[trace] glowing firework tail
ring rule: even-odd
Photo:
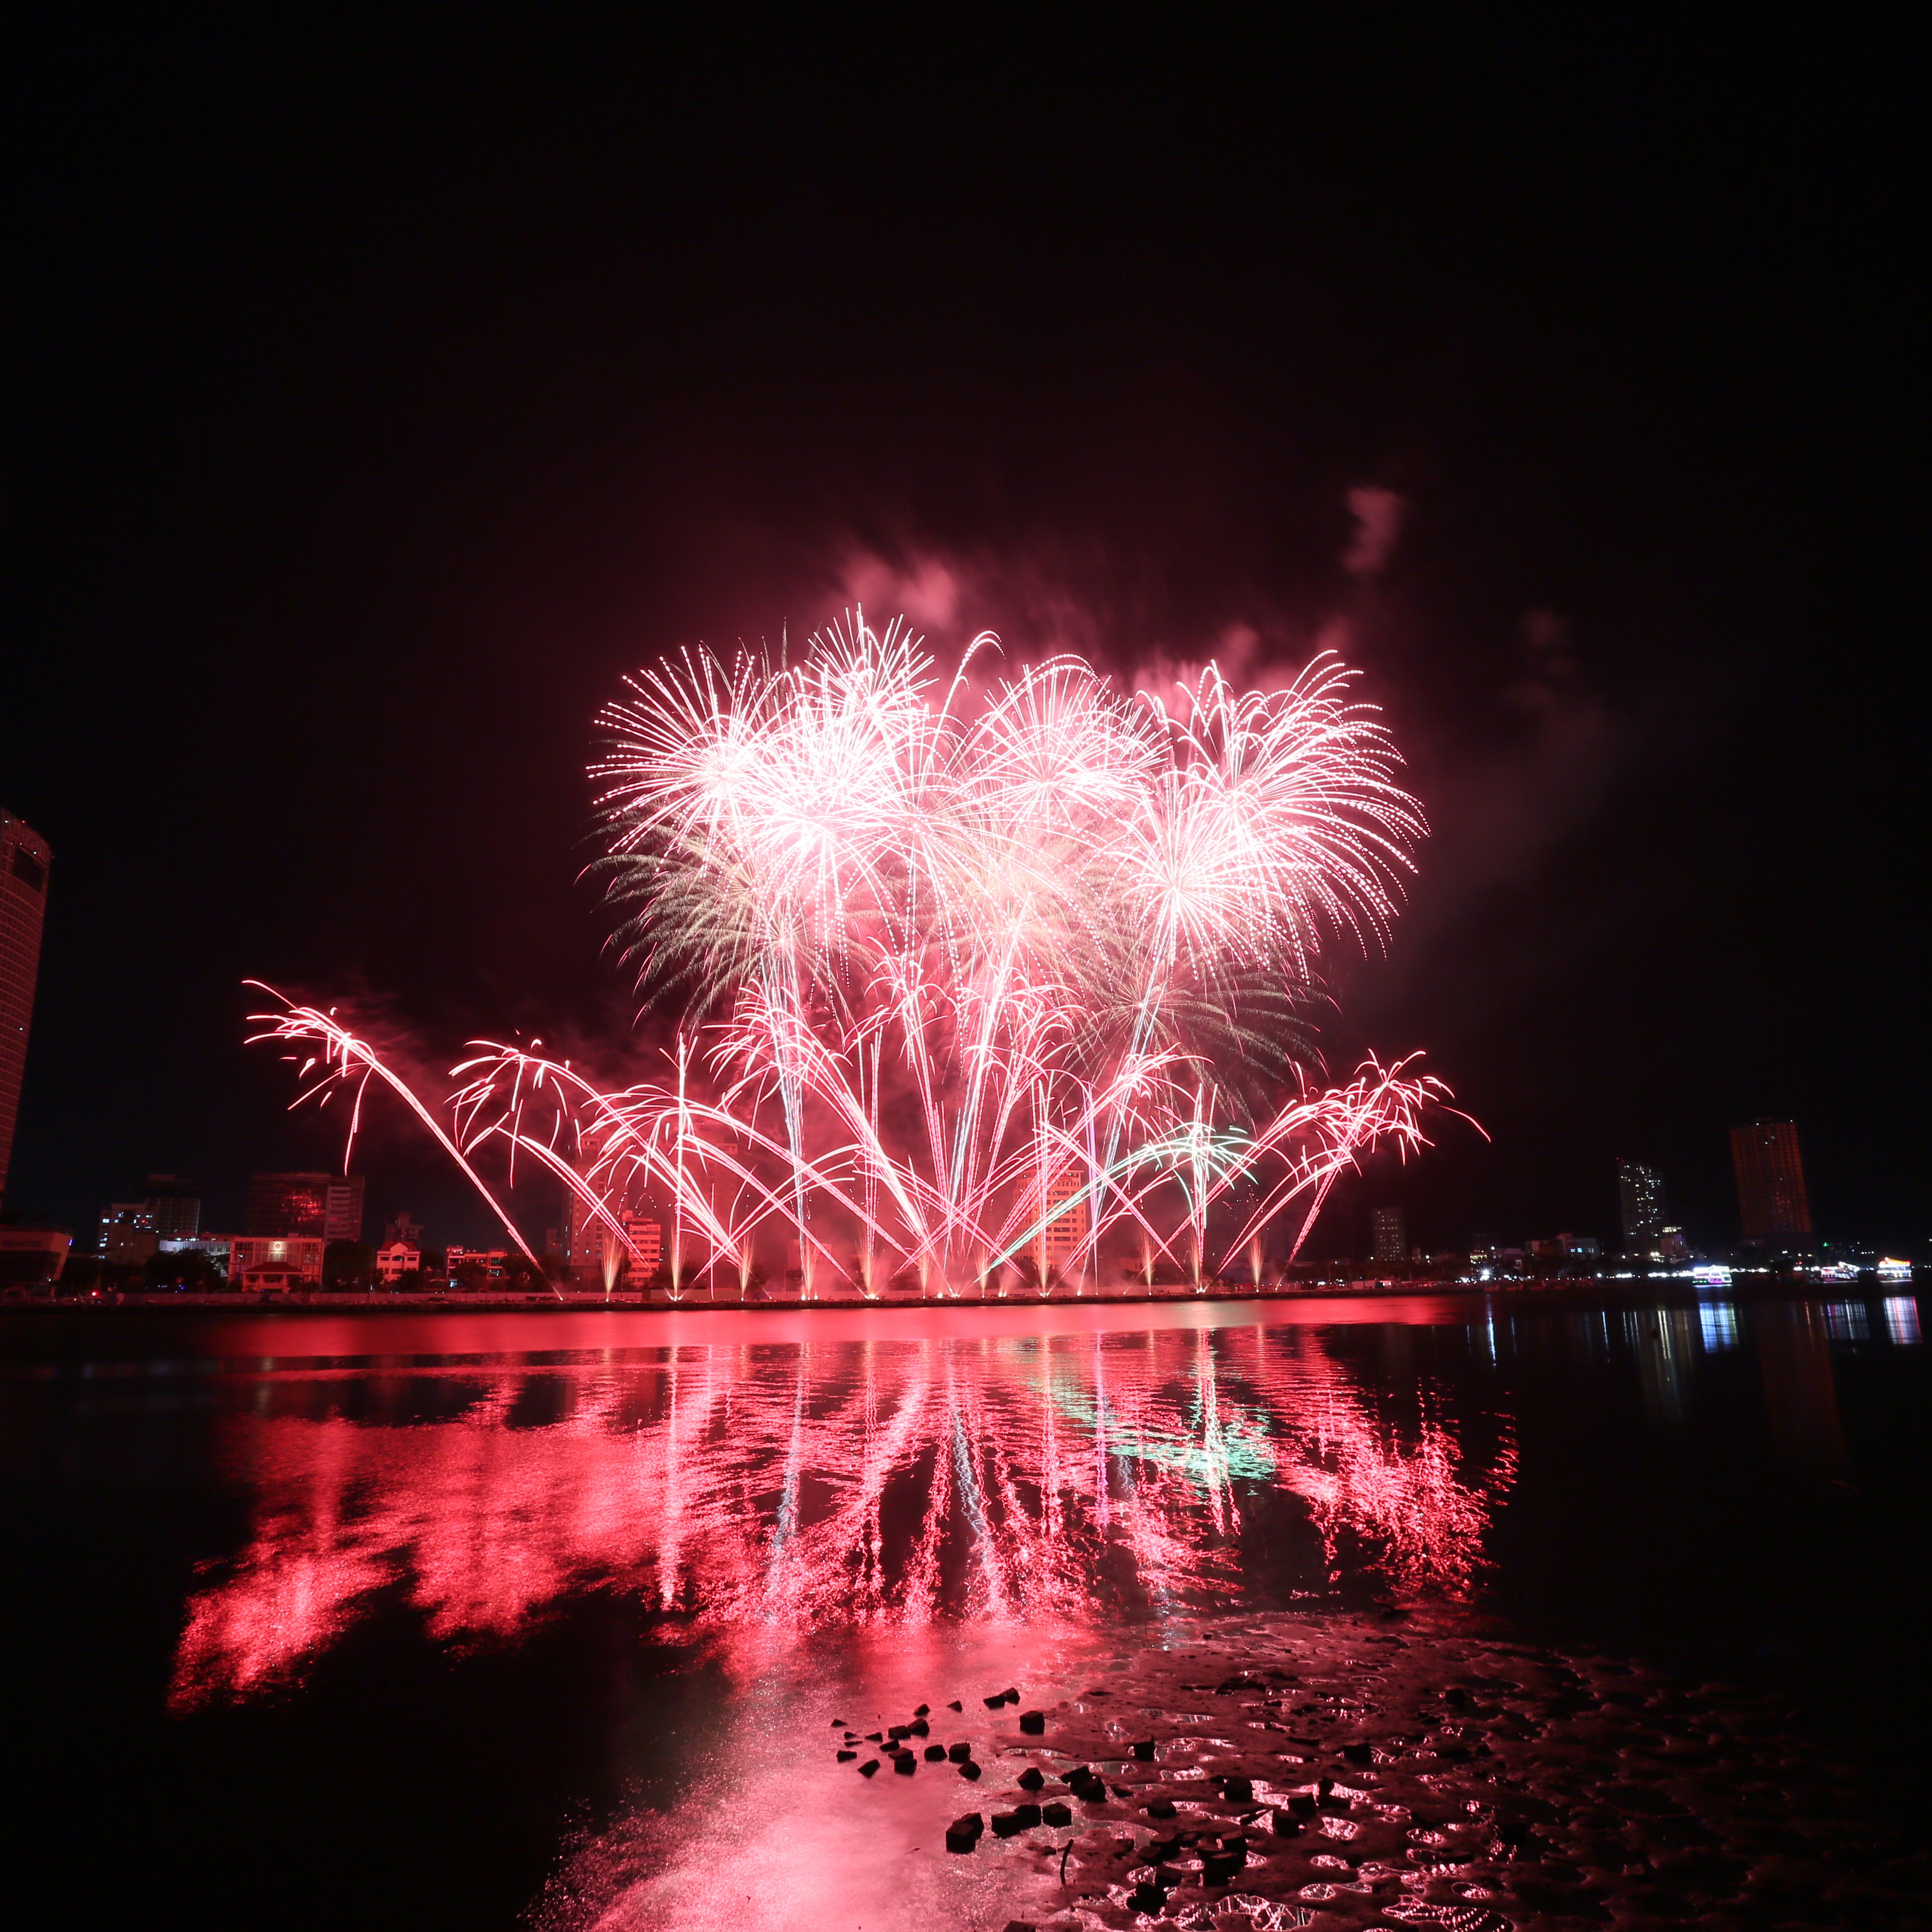
[[[1340,1088],[1317,1087],[1308,1034],[1322,945],[1385,937],[1424,824],[1385,730],[1327,653],[1278,690],[1238,692],[1212,664],[1162,704],[1125,694],[1078,658],[1064,656],[970,687],[986,637],[943,688],[932,660],[898,622],[875,632],[860,615],[814,639],[798,663],[690,651],[640,673],[602,718],[611,748],[599,765],[610,896],[629,914],[620,937],[647,992],[685,1005],[668,1078],[606,1091],[565,1064],[487,1042],[460,1069],[452,1136],[364,1044],[312,1007],[269,1017],[269,1037],[315,1043],[331,1078],[379,1076],[398,1090],[490,1200],[468,1157],[490,1138],[556,1172],[608,1240],[625,1242],[625,1208],[650,1200],[668,1210],[672,1291],[722,1268],[745,1278],[765,1230],[790,1244],[806,1294],[827,1273],[873,1293],[898,1275],[953,1293],[1016,1269],[1040,1291],[1095,1273],[1102,1239],[1119,1228],[1150,1277],[1159,1257],[1204,1285],[1214,1213],[1242,1220],[1219,1267],[1291,1214],[1297,1250],[1334,1179],[1377,1143],[1417,1148],[1440,1082],[1371,1060]]]
[[[302,1063],[300,1077],[305,1084],[292,1106],[313,1097],[325,1102],[338,1084],[352,1086],[354,1096],[345,1148],[345,1168],[359,1124],[363,1101],[370,1079],[378,1078],[397,1094],[465,1174],[521,1252],[541,1270],[540,1262],[489,1187],[410,1087],[364,1041],[329,1013],[296,1004],[261,981],[244,982],[284,1002],[284,1012],[250,1016],[250,1024],[262,1025],[266,1030],[248,1036],[250,1044],[267,1041],[299,1042],[320,1049]]]

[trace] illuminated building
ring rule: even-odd
[[[0,1198],[4,1197],[17,1115],[38,966],[50,854],[46,842],[23,822],[0,809]]]
[[[160,1250],[178,1251],[181,1244],[198,1235],[200,1212],[200,1198],[182,1192],[178,1177],[151,1174],[148,1178],[148,1194],[140,1201],[110,1203],[100,1211],[98,1251],[103,1262],[119,1265],[143,1264]]]
[[[1762,1244],[1809,1241],[1812,1226],[1795,1123],[1758,1120],[1732,1130],[1731,1141],[1740,1209],[1742,1238],[1747,1244]]]
[[[301,1235],[323,1238],[328,1216],[328,1193],[333,1177],[326,1173],[271,1173],[252,1175],[249,1185],[245,1217],[245,1229],[250,1236]]]
[[[1052,1274],[1066,1274],[1086,1245],[1091,1227],[1084,1177],[1069,1174],[1056,1180],[1047,1190],[1042,1212],[1044,1223],[1034,1243],[1034,1256],[1042,1282]]]
[[[565,1261],[570,1276],[578,1280],[601,1280],[608,1289],[622,1271],[634,1288],[647,1283],[665,1261],[663,1222],[632,1210],[612,1210],[631,1247],[625,1247],[606,1222],[573,1192],[566,1196],[563,1226],[545,1231],[545,1248]],[[797,1264],[794,1243],[794,1266]]]
[[[421,1270],[422,1250],[412,1241],[394,1238],[376,1250],[374,1264],[375,1278],[386,1286],[392,1285],[402,1275]]]
[[[340,1176],[323,1173],[256,1174],[250,1179],[246,1221],[250,1234],[300,1234],[330,1240],[360,1241],[363,1222],[365,1178],[361,1175]]]
[[[602,1244],[602,1224],[572,1188],[566,1192],[560,1244],[556,1250],[566,1264],[567,1273],[573,1277],[587,1277],[600,1269]]]
[[[648,1281],[657,1271],[663,1258],[662,1225],[657,1220],[626,1216],[622,1220],[622,1228],[634,1252],[628,1258],[629,1276],[634,1283]]]
[[[478,1272],[488,1280],[502,1279],[508,1258],[508,1250],[500,1249],[484,1250],[452,1246],[446,1252],[445,1273],[453,1281],[461,1270]]]
[[[330,1181],[326,1202],[324,1235],[326,1240],[360,1243],[363,1230],[365,1177],[358,1174],[333,1177]]]
[[[159,1234],[147,1202],[144,1202],[112,1203],[103,1209],[100,1219],[98,1253],[102,1262],[112,1264],[140,1264],[158,1251]]]
[[[1656,1170],[1642,1163],[1618,1158],[1617,1166],[1624,1254],[1657,1259],[1661,1257],[1667,1212],[1661,1178]]]
[[[1408,1258],[1404,1211],[1400,1206],[1384,1206],[1370,1211],[1371,1261],[1378,1265],[1400,1265]]]
[[[216,1234],[195,1234],[173,1237],[162,1235],[158,1238],[158,1251],[163,1255],[194,1253],[205,1256],[218,1274],[226,1279],[228,1275],[234,1237]]]
[[[230,1239],[229,1278],[231,1288],[250,1292],[282,1292],[290,1288],[320,1286],[325,1242],[318,1234],[238,1235]]]

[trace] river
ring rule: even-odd
[[[1932,1714],[1919,1648],[1931,1454],[1917,1302],[1894,1294],[1599,1306],[1454,1294],[1390,1300],[510,1313],[9,1312],[0,1324],[0,1505],[5,1514],[4,1670],[29,1858],[68,1895],[62,1923],[125,1924],[167,1911],[199,1926],[958,1926],[1131,1922],[1094,1880],[1090,1919],[1051,1871],[942,1849],[952,1815],[987,1801],[1030,1742],[988,1698],[1012,1685],[1102,1761],[1108,1684],[1196,1646],[1300,1643],[1498,1644],[1772,1699],[1799,1758],[1846,1761],[1877,1790],[1920,1793],[1910,1736]],[[936,1761],[855,1775],[923,1703]],[[983,1787],[937,1757],[948,1727],[988,1766]],[[1376,1922],[1366,1885],[1339,1918]],[[1094,1818],[1134,1816],[1123,1784]]]

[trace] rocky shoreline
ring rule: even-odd
[[[1000,1861],[1012,1932],[1172,1927],[1238,1932],[1398,1925],[1475,1932],[1693,1924],[1708,1928],[1904,1928],[1925,1924],[1932,1867],[1924,1844],[1867,1817],[1854,1770],[1816,1761],[1760,1697],[1720,1684],[1687,1686],[1617,1660],[1576,1657],[1411,1618],[1247,1618],[1127,1658],[1052,1706],[1001,1718],[1016,1690],[986,1696],[994,1729],[976,1743],[948,1736],[984,1723],[957,1704],[838,1747],[908,1771],[960,1776],[968,1810],[948,1831],[948,1850],[962,1858]]]

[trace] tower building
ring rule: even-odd
[[[1655,1169],[1638,1162],[1618,1158],[1617,1168],[1624,1253],[1634,1256],[1655,1256],[1661,1254],[1667,1211],[1661,1177]]]
[[[147,1177],[145,1206],[157,1235],[163,1239],[194,1238],[200,1234],[200,1197],[182,1178],[170,1174],[151,1174]]]
[[[114,1264],[140,1264],[157,1252],[160,1238],[146,1201],[107,1204],[100,1212],[98,1250],[100,1260]]]
[[[326,1200],[324,1238],[326,1241],[362,1242],[364,1220],[365,1176],[357,1174],[332,1176]]]
[[[1064,1276],[1076,1264],[1086,1246],[1092,1225],[1084,1176],[1070,1173],[1057,1178],[1046,1190],[1042,1212],[1044,1223],[1034,1241],[1034,1257],[1042,1282],[1055,1271]]]
[[[632,1274],[638,1280],[648,1280],[655,1274],[663,1258],[663,1226],[660,1220],[628,1212],[621,1216],[621,1224],[634,1252],[629,1259]]]
[[[335,1177],[326,1173],[270,1173],[251,1175],[248,1193],[244,1232],[252,1237],[299,1235],[323,1239],[328,1220],[329,1190]]]
[[[1404,1210],[1400,1206],[1384,1206],[1373,1209],[1370,1214],[1371,1259],[1377,1265],[1400,1265],[1408,1259]]]
[[[50,855],[46,842],[18,818],[0,808],[0,1199],[4,1198],[10,1165],[38,975]]]
[[[1813,1231],[1795,1122],[1760,1120],[1732,1129],[1731,1141],[1739,1202],[1742,1238],[1747,1243],[1771,1244],[1808,1240]]]
[[[250,1178],[246,1210],[246,1232],[253,1236],[303,1235],[325,1241],[361,1241],[364,1223],[365,1176],[318,1173],[257,1173]]]

